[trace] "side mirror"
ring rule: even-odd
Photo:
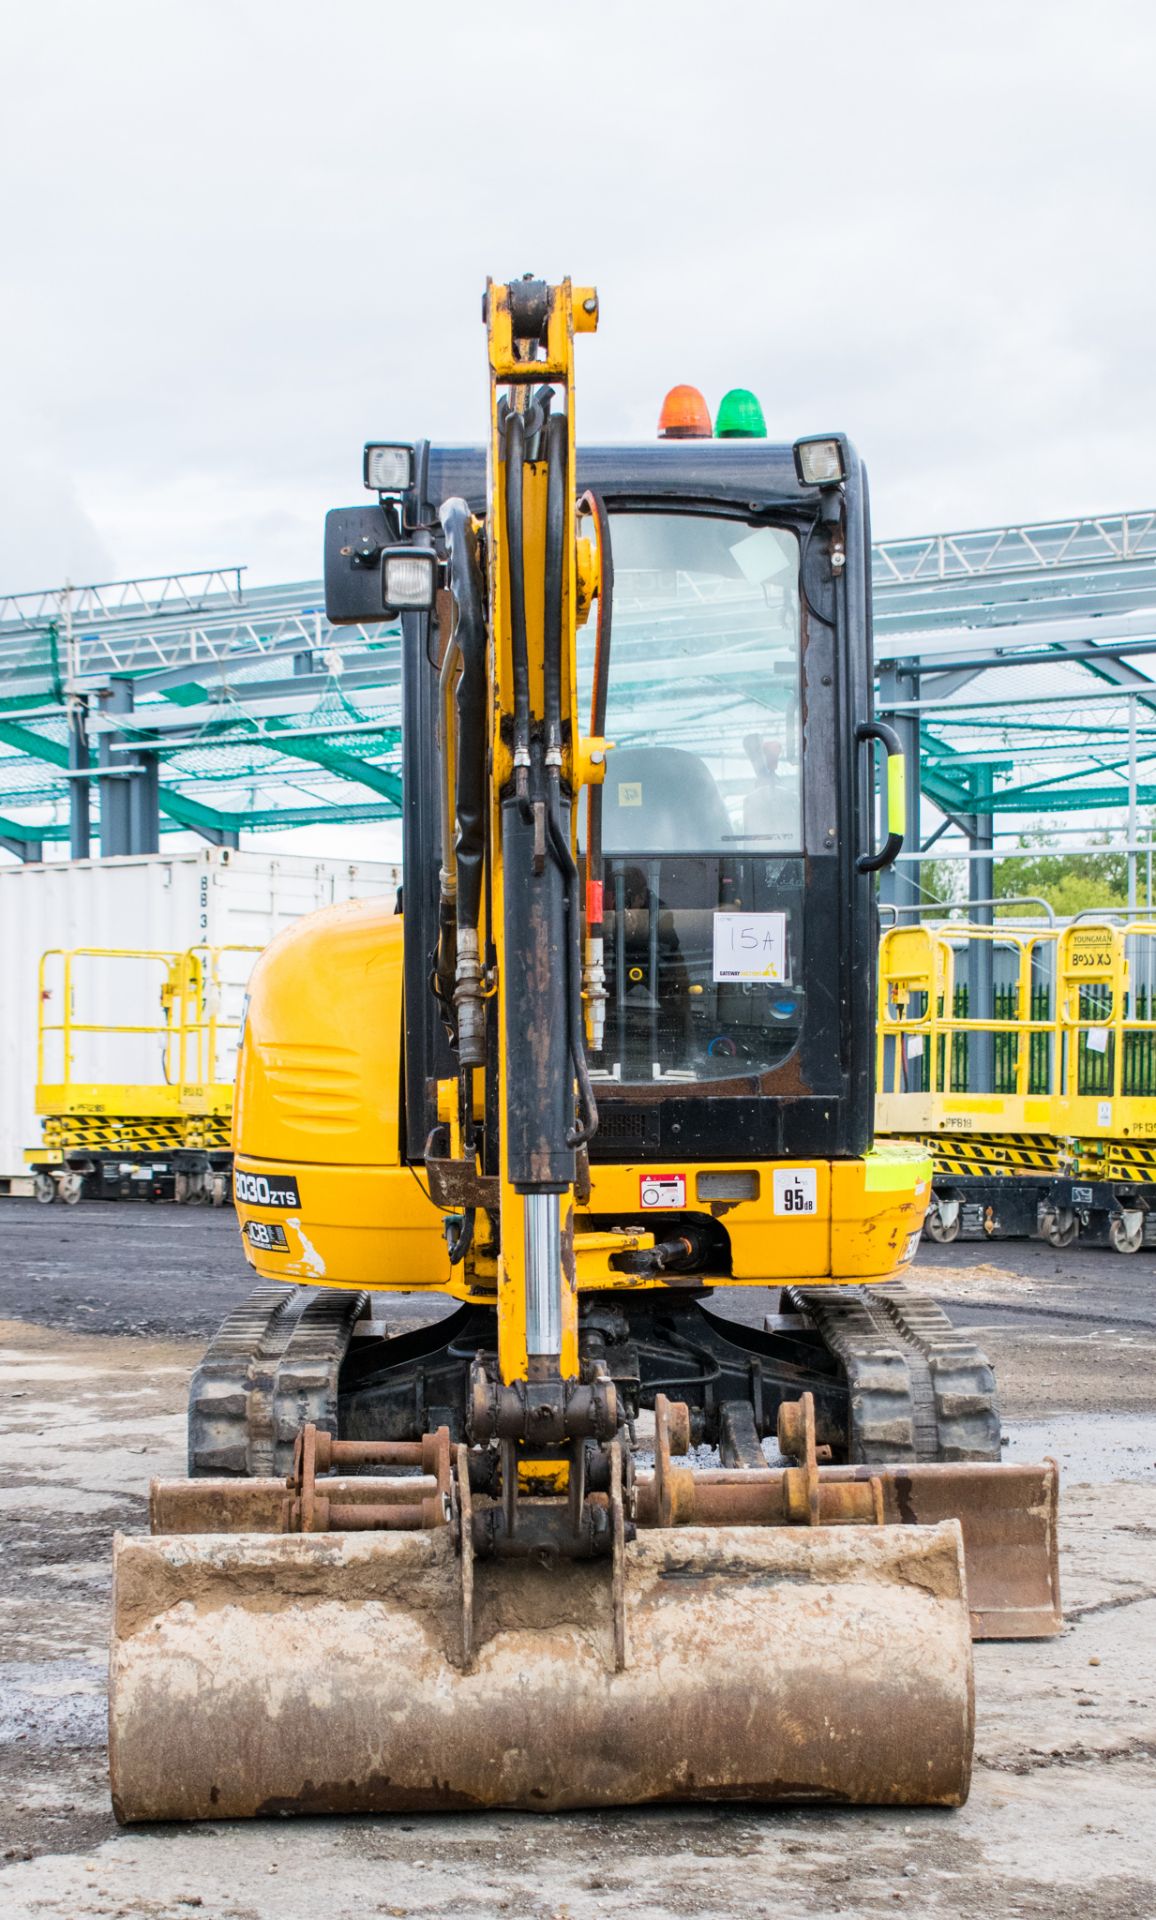
[[[326,515],[324,553],[325,614],[332,624],[362,624],[385,621],[394,617],[382,597],[382,554],[396,541],[397,529],[380,505],[333,509]]]

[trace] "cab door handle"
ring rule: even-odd
[[[899,737],[894,728],[882,721],[861,722],[856,729],[856,741],[860,746],[877,741],[885,748],[887,777],[886,840],[878,850],[860,854],[857,859],[857,870],[861,873],[875,872],[889,867],[893,864],[903,844],[906,818],[906,763]]]

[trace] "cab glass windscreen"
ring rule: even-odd
[[[605,1044],[590,1063],[597,1078],[628,1083],[748,1078],[778,1065],[797,1044],[803,1015],[800,705],[799,547],[792,531],[714,515],[622,512],[609,519],[614,576],[611,637],[606,666],[604,735],[612,743],[601,798],[601,852],[607,992]],[[579,632],[579,712],[592,715],[596,620]],[[579,811],[586,848],[585,805]]]

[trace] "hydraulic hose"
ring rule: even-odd
[[[447,1249],[451,1266],[461,1264],[473,1241],[476,1217],[476,1209],[470,1206],[459,1216],[448,1216],[445,1225]]]
[[[480,911],[485,842],[486,631],[481,568],[468,504],[458,497],[444,503],[440,516],[449,552],[451,586],[457,609],[455,644],[462,664],[456,695],[458,720],[455,787],[456,827],[457,916],[459,929],[477,929]]]
[[[547,482],[544,583],[544,704],[546,731],[547,765],[560,764],[551,760],[552,755],[561,756],[561,706],[563,576],[566,520],[566,477],[567,421],[564,415],[550,417],[546,430]]]
[[[580,885],[578,870],[561,819],[561,697],[564,561],[566,526],[566,480],[567,424],[564,416],[551,417],[547,429],[547,504],[544,573],[545,595],[544,624],[544,695],[546,730],[546,814],[549,845],[565,883],[567,927],[566,958],[566,1008],[568,1047],[579,1091],[581,1120],[567,1131],[567,1144],[572,1147],[586,1144],[598,1127],[598,1114],[586,1058],[583,1032]]]
[[[485,1065],[485,1022],[478,933],[485,853],[486,629],[481,571],[470,513],[465,501],[457,497],[446,502],[440,513],[449,553],[451,585],[457,608],[456,643],[462,665],[457,685],[457,742],[455,792],[456,822],[455,862],[457,886],[454,968],[459,1063],[462,1069]]]
[[[521,415],[512,411],[506,418],[506,524],[508,555],[512,657],[514,689],[514,751],[515,789],[522,818],[530,819],[529,794],[530,684],[526,620],[524,561],[523,491],[525,448],[525,423]]]
[[[439,673],[439,712],[442,728],[440,799],[441,865],[440,884],[443,900],[453,900],[456,895],[456,881],[454,783],[448,746],[450,732],[449,719],[455,696],[454,679],[461,661],[460,651],[455,633],[448,642]]]
[[[591,780],[586,790],[586,961],[583,984],[590,1008],[590,1041],[596,1053],[603,1044],[607,1014],[607,976],[603,954],[603,791],[601,781]],[[594,739],[602,739],[607,731],[607,684],[611,670],[611,617],[614,595],[614,558],[611,552],[611,523],[600,494],[587,492],[579,504],[595,521],[599,562],[599,588],[597,592],[597,624],[593,638],[593,687],[590,702],[590,731]],[[622,1009],[622,976],[618,981],[618,1003]],[[618,1035],[618,1048],[622,1048],[622,1035]]]
[[[601,739],[605,732],[611,637],[613,585],[613,565],[607,512],[600,495],[587,490],[580,503],[580,508],[589,511],[596,524],[600,570],[590,725],[592,737]],[[603,813],[603,788],[600,782],[591,782],[587,788],[587,938],[601,941],[603,930],[602,831]]]
[[[578,1087],[582,1120],[567,1132],[567,1143],[571,1148],[586,1144],[597,1131],[599,1116],[585,1052],[583,1033],[579,894],[579,875],[560,816],[560,777],[556,768],[548,771],[547,802],[547,821],[549,840],[556,862],[566,881],[567,921],[567,1024],[570,1055]]]
[[[448,640],[439,674],[440,763],[439,769],[441,858],[439,880],[438,934],[433,977],[433,991],[447,1016],[452,1005],[456,970],[456,900],[457,888],[455,842],[455,784],[450,742],[454,734],[453,715],[455,696],[454,681],[462,662],[456,632]]]

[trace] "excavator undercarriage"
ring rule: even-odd
[[[718,1449],[724,1467],[762,1466],[762,1441],[774,1437],[781,1402],[812,1393],[819,1441],[833,1457],[853,1464],[999,1461],[1000,1441],[993,1372],[982,1350],[928,1298],[894,1285],[782,1290],[779,1310],[758,1326],[723,1316],[701,1290],[587,1296],[579,1311],[581,1373],[608,1375],[625,1418],[631,1423],[663,1393],[688,1405],[693,1445]],[[274,1285],[259,1289],[224,1322],[193,1378],[189,1417],[189,1475],[286,1473],[302,1420],[311,1419],[350,1439],[412,1439],[444,1423],[456,1444],[492,1421],[484,1395],[498,1371],[493,1310],[469,1303],[422,1327],[385,1338],[368,1294],[313,1291]]]

